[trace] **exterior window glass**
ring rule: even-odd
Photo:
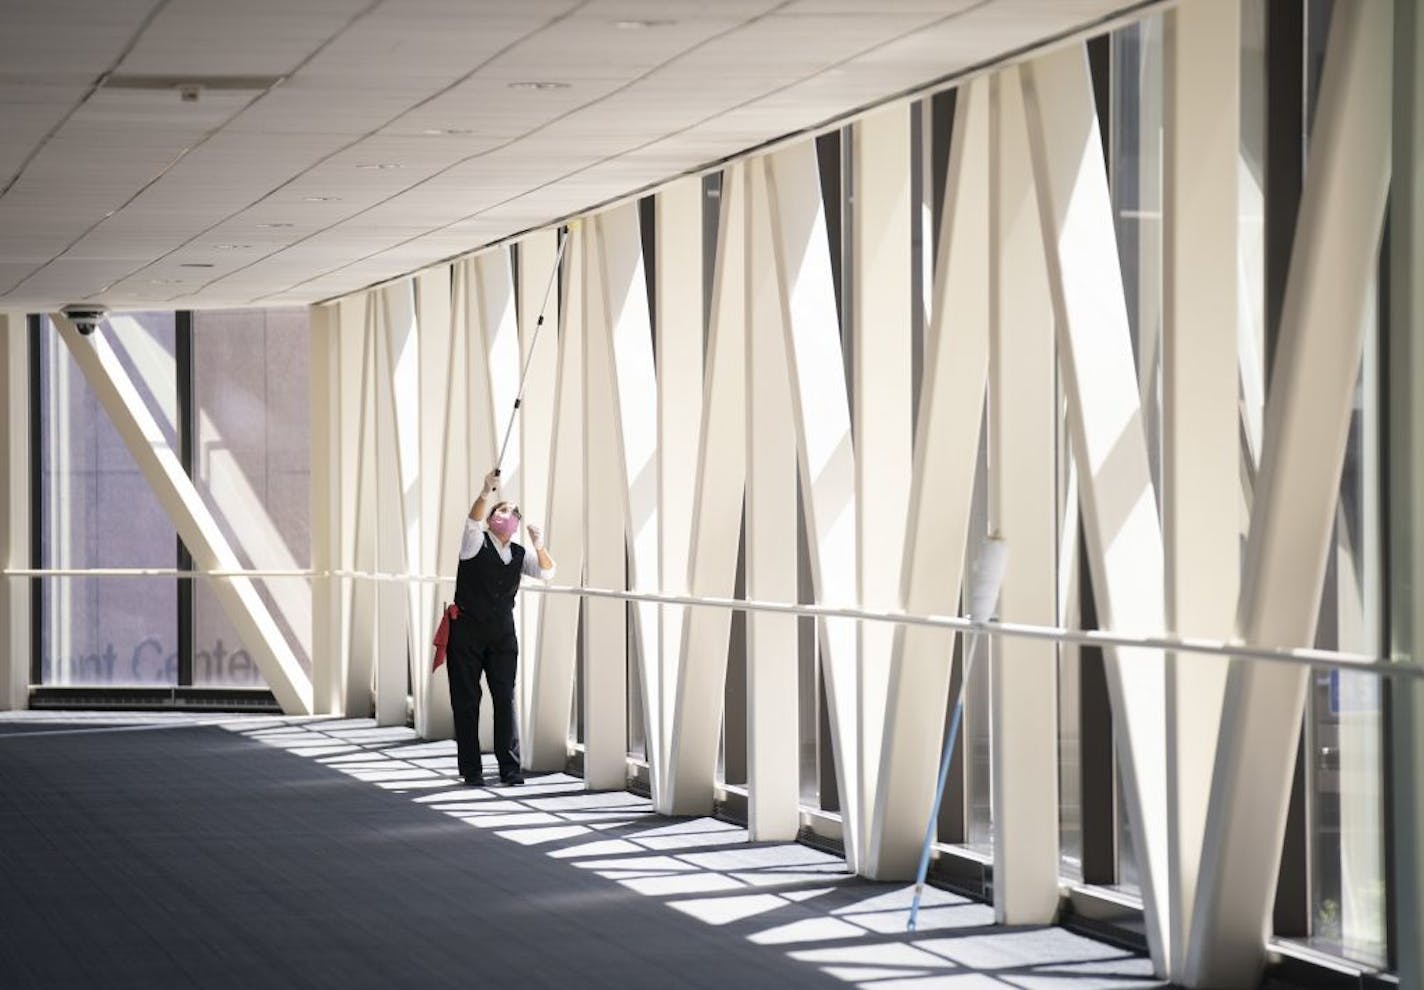
[[[297,570],[310,568],[310,338],[308,313],[303,309],[196,312],[193,317],[194,483],[244,567],[262,570]],[[261,688],[266,685],[248,649],[222,610],[206,581],[197,581],[194,588],[194,685]],[[310,671],[311,589],[307,578],[267,578],[254,581],[260,595],[303,667]]]
[[[1347,956],[1369,965],[1383,966],[1386,956],[1382,697],[1377,677],[1338,671],[1314,673],[1305,720],[1311,941],[1317,948]],[[1381,441],[1378,304],[1373,294],[1366,308],[1363,356],[1356,387],[1316,635],[1317,647],[1378,654],[1382,647],[1383,564],[1381,543],[1379,450]],[[1304,59],[1309,129],[1312,125],[1324,65],[1332,3],[1313,0],[1305,6]]]
[[[1319,947],[1379,966],[1386,960],[1382,697],[1377,676],[1338,671],[1313,673],[1306,732],[1307,745],[1308,817],[1311,838],[1311,899],[1312,939]],[[1365,347],[1366,358],[1356,395],[1317,632],[1317,646],[1378,654],[1381,643],[1381,572],[1378,487],[1378,370],[1374,355],[1374,320]]]
[[[52,324],[47,319],[40,340],[40,563],[44,568],[175,568],[176,533],[119,434]],[[177,585],[173,577],[57,577],[43,579],[39,646],[42,684],[60,686],[174,686],[178,676]],[[99,328],[170,442],[175,438],[174,319],[171,313],[115,315]]]

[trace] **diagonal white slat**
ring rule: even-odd
[[[990,78],[991,144],[989,439],[989,530],[1010,548],[997,611],[1002,620],[1052,626],[1057,620],[1057,465],[1055,457],[1057,402],[1053,312],[1034,201],[1021,83],[1017,69],[1009,69]],[[1054,921],[1059,907],[1059,791],[1057,650],[1054,643],[1002,638],[992,643],[991,783],[995,917],[1000,924],[1045,924]]]
[[[1163,628],[1162,553],[1161,535],[1149,465],[1106,174],[1086,54],[1082,46],[1070,46],[1022,66],[1035,185],[1059,344],[1059,365],[1068,400],[1070,433],[1079,479],[1084,529],[1098,617],[1104,628],[1156,636]],[[1142,888],[1148,940],[1156,969],[1165,971],[1169,949],[1166,928],[1166,784],[1159,770],[1166,760],[1164,661],[1159,651],[1119,648],[1106,654],[1109,691],[1115,722],[1116,748]]]
[[[438,589],[438,608],[442,609],[452,600],[464,523],[474,499],[472,481],[475,439],[471,419],[471,354],[472,264],[462,261],[449,267],[449,325],[445,335],[443,378],[437,387],[443,391],[440,434],[442,450],[437,462],[439,503],[434,536],[434,569],[443,579]],[[448,672],[444,664],[430,676],[427,701],[429,717],[425,738],[450,738],[454,732],[453,713],[450,706]]]
[[[373,513],[369,524],[374,530],[374,571],[386,574],[408,573],[406,507],[402,482],[402,460],[406,457],[400,442],[393,336],[401,332],[392,326],[392,314],[384,296],[389,291],[410,291],[407,283],[398,283],[395,287],[373,291],[370,303],[373,327],[372,392],[373,448],[365,451],[366,457],[374,456]],[[392,581],[374,581],[375,717],[379,726],[404,725],[407,717],[409,645],[408,586]]]
[[[620,507],[626,497],[626,482],[620,456],[618,411],[613,381],[613,338],[621,308],[618,290],[603,276],[608,264],[600,231],[601,218],[594,218],[590,235],[584,239],[584,306],[586,345],[583,351],[583,466],[585,578],[592,587],[624,589],[627,581],[627,517]],[[585,785],[591,789],[622,789],[627,784],[628,723],[628,655],[629,647],[626,603],[615,599],[591,598],[584,602],[582,696]]]
[[[520,466],[520,419],[514,407],[520,371],[520,347],[509,249],[500,247],[482,253],[474,259],[474,283],[477,318],[481,348],[474,361],[479,388],[475,389],[477,436],[488,436],[489,452],[486,468],[478,461],[473,465],[477,482],[496,462],[508,431],[509,441],[502,454],[500,497],[518,502],[522,489]],[[470,502],[477,492],[472,487]]]
[[[416,312],[419,331],[419,435],[421,523],[419,573],[443,575],[447,582],[421,584],[419,601],[413,619],[413,655],[417,676],[415,683],[415,730],[422,739],[444,739],[453,737],[453,721],[448,690],[448,673],[444,668],[431,672],[432,638],[444,604],[453,593],[453,566],[448,571],[439,565],[455,558],[462,522],[445,513],[445,464],[464,453],[449,442],[447,419],[464,363],[452,359],[453,333],[453,289],[451,265],[441,265],[418,274],[415,279]]]
[[[674,181],[657,193],[654,204],[655,254],[654,270],[656,362],[658,407],[659,578],[665,594],[684,595],[689,592],[688,565],[695,492],[687,480],[696,477],[703,393],[703,180],[697,176]],[[688,610],[680,606],[661,606],[659,640],[660,666],[657,684],[657,707],[663,728],[659,758],[655,763],[655,804],[661,807],[668,782],[674,724],[679,649]]]
[[[817,601],[831,606],[856,602],[856,473],[844,361],[815,142],[800,142],[763,159],[768,189],[768,207],[797,433],[799,466],[810,547],[811,573]],[[856,625],[848,620],[827,619],[821,623],[826,679],[849,865],[857,871],[866,854],[867,806],[863,784]]]
[[[415,279],[403,279],[379,290],[385,321],[385,360],[389,375],[395,448],[394,471],[388,467],[385,473],[394,485],[393,500],[399,507],[400,528],[391,538],[400,544],[398,573],[423,573],[423,498],[422,446],[421,339],[417,318]],[[412,582],[403,587],[394,585],[403,600],[403,636],[416,722],[423,723],[429,665],[424,647],[430,637],[422,635],[426,630],[425,586]]]
[[[601,296],[607,311],[603,322],[608,334],[598,343],[604,348],[610,379],[589,385],[609,394],[615,428],[608,436],[616,462],[619,496],[616,503],[605,507],[608,512],[621,511],[626,542],[628,582],[635,591],[656,591],[660,585],[658,541],[658,408],[647,285],[643,261],[638,203],[630,202],[596,216]],[[652,767],[651,780],[660,785],[663,726],[657,700],[660,684],[657,606],[638,602],[629,611],[633,624],[631,643],[641,680],[642,715],[647,753]]]
[[[340,392],[338,408],[341,451],[341,487],[339,508],[342,528],[341,554],[342,568],[348,571],[369,570],[374,562],[370,527],[361,525],[371,517],[363,502],[372,467],[365,456],[368,417],[370,315],[369,292],[342,301],[339,307],[340,331],[338,365]],[[370,582],[344,577],[340,591],[341,609],[338,618],[344,664],[340,682],[341,712],[349,717],[371,714],[372,635],[359,624],[368,621],[373,609]]]
[[[697,464],[692,486],[693,498],[688,569],[689,593],[695,596],[728,598],[734,592],[743,506],[746,465],[745,402],[742,392],[745,345],[744,321],[746,164],[735,164],[723,172],[716,253]],[[657,808],[663,814],[705,814],[711,809],[722,715],[731,614],[723,608],[693,608],[688,611],[680,640],[666,795]]]
[[[519,275],[517,289],[517,306],[521,359],[526,374],[520,413],[521,504],[525,520],[544,527],[548,517],[548,490],[558,364],[558,296],[554,284],[559,234],[554,230],[540,230],[518,242]],[[544,600],[542,595],[519,596],[519,631],[522,668],[519,680],[520,725],[528,725],[533,694],[533,665],[538,655],[539,612]],[[540,307],[544,306],[542,329],[538,325]],[[551,545],[551,554],[558,560],[558,548]]]
[[[519,419],[514,408],[519,376],[519,342],[510,256],[507,248],[501,245],[469,259],[466,317],[470,453],[467,463],[469,470],[465,499],[466,513],[478,494],[484,475],[495,467],[507,431],[510,437],[501,469],[499,499],[518,502],[521,489]],[[480,737],[488,743],[492,738],[492,703],[480,706]]]
[[[745,242],[745,394],[746,406],[745,577],[747,598],[765,601],[795,601],[798,593],[796,547],[797,507],[796,438],[783,333],[780,292],[774,264],[766,177],[755,164],[748,171],[748,194],[743,198]],[[787,700],[798,697],[798,619],[794,616],[751,612],[746,615],[746,662],[748,829],[752,841],[794,840],[800,825],[799,733],[797,716]]]
[[[55,313],[52,320],[129,451],[200,569],[236,569],[240,564],[156,422],[102,332],[82,337],[68,319]],[[311,714],[312,686],[249,578],[235,578],[211,583],[214,595],[241,637],[283,710],[290,714]]]
[[[1335,513],[1368,304],[1372,291],[1391,168],[1389,115],[1378,112],[1390,99],[1392,8],[1386,3],[1338,7],[1332,20],[1313,133],[1311,156],[1293,248],[1265,422],[1261,468],[1257,478],[1237,623],[1242,640],[1254,646],[1296,646],[1312,643]],[[1188,986],[1253,986],[1265,962],[1264,938],[1269,925],[1309,671],[1233,660],[1230,669],[1207,818],[1186,973]]]
[[[583,434],[584,234],[581,222],[569,225],[563,265],[556,391],[551,447],[548,456],[547,541],[558,562],[561,582],[576,586],[584,579]],[[533,680],[524,755],[526,765],[533,769],[562,770],[568,753],[581,605],[575,596],[546,596],[539,613],[538,651],[532,671],[525,671]]]
[[[1240,11],[1234,4],[1185,4],[1164,15],[1164,167],[1162,415],[1163,426],[1162,513],[1166,628],[1171,635],[1228,640],[1233,636],[1240,567],[1238,508],[1240,493],[1238,330],[1238,170],[1240,166]],[[1226,677],[1226,662],[1218,657],[1169,653],[1166,667],[1168,896],[1169,977],[1182,979]]]
[[[365,293],[361,307],[360,368],[357,412],[353,420],[355,472],[351,566],[358,573],[373,573],[378,566],[377,441],[375,418],[378,367],[376,361],[377,307],[371,293]],[[352,583],[348,638],[349,658],[346,683],[346,715],[366,715],[372,713],[378,657],[377,640],[377,596],[375,584],[370,579],[356,578]]]
[[[857,529],[856,594],[861,608],[896,611],[902,608],[900,578],[912,466],[911,217],[911,106],[903,104],[882,109],[859,120],[851,130],[853,197],[853,375]],[[864,808],[873,808],[883,734],[879,729],[886,717],[895,628],[885,623],[860,623],[857,632],[860,657],[857,680],[861,798]]]
[[[959,606],[987,377],[989,321],[988,276],[989,130],[987,81],[976,79],[958,91],[941,222],[914,449],[901,584],[905,610],[918,614],[957,614]],[[892,655],[887,707],[895,715],[884,722],[870,846],[863,874],[880,880],[913,877],[931,808],[943,735],[954,634],[914,626],[897,629]]]

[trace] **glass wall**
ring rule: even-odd
[[[1310,929],[1314,945],[1374,965],[1386,963],[1383,722],[1380,681],[1375,676],[1338,671],[1315,674],[1306,716],[1306,816],[1309,837]],[[1378,303],[1373,298],[1365,313],[1365,344],[1355,391],[1338,504],[1315,641],[1319,647],[1379,655],[1383,648],[1383,566],[1381,540],[1380,390]],[[1305,170],[1309,168],[1313,115],[1322,76],[1332,3],[1314,0],[1304,6],[1304,59],[1307,101]]]
[[[193,316],[192,358],[194,437],[192,474],[196,488],[245,567],[262,570],[307,569],[310,565],[310,339],[308,314],[302,309],[197,312]],[[194,584],[193,681],[195,685],[248,687],[265,686],[260,674],[206,581]],[[305,669],[310,670],[311,614],[310,582],[303,578],[258,579],[258,590]]]
[[[40,431],[38,455],[40,507],[39,559],[42,567],[61,569],[110,568],[174,568],[177,550],[176,533],[130,453],[52,324],[45,319],[38,342]],[[38,631],[41,685],[175,685],[178,677],[177,586],[173,577],[52,577],[41,581],[41,623]],[[173,366],[174,318],[170,312],[117,315],[97,329],[115,350],[170,442],[176,438]]]
[[[305,309],[187,314],[167,312],[114,315],[99,327],[172,450],[185,462],[198,490],[243,566],[281,571],[310,567],[310,343]],[[39,683],[50,686],[186,686],[265,687],[257,665],[223,613],[208,584],[167,576],[60,576],[42,579]],[[164,510],[61,339],[47,321],[38,339],[40,567],[62,569],[187,569],[191,565]],[[259,591],[300,661],[310,669],[311,593],[306,578],[276,578],[258,582]],[[188,607],[191,582],[192,640],[185,640],[180,616]]]

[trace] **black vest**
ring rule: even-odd
[[[524,548],[516,543],[510,543],[511,560],[507,565],[501,560],[492,536],[486,531],[482,549],[472,557],[460,560],[456,576],[455,601],[459,608],[461,620],[469,617],[479,624],[504,624],[513,627],[513,608],[522,573]]]

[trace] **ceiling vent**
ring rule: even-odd
[[[114,73],[102,80],[101,89],[154,92],[173,92],[182,102],[198,102],[204,91],[237,92],[262,92],[280,84],[285,76],[237,76],[147,75]]]

